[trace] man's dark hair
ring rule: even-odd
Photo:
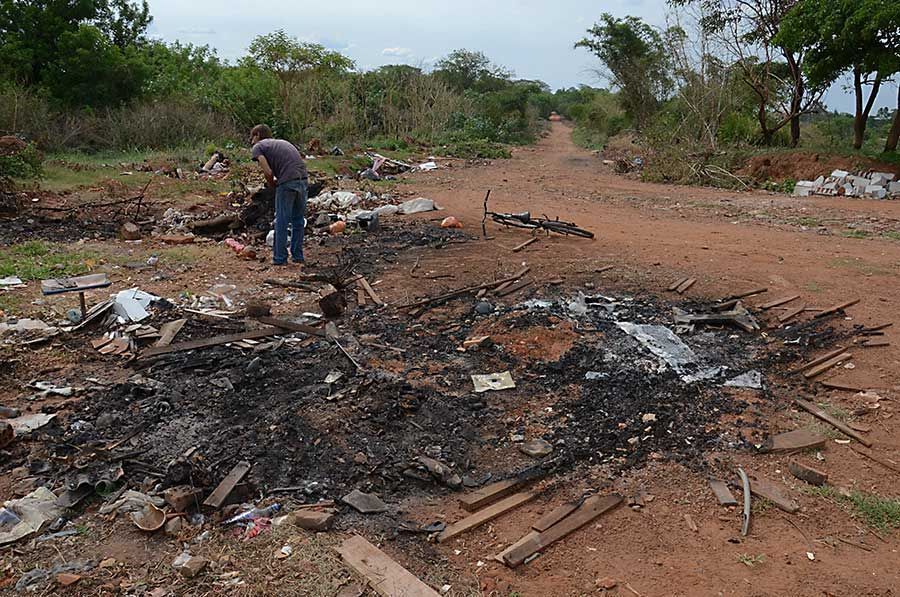
[[[258,136],[260,140],[268,139],[272,137],[272,133],[271,129],[268,125],[262,124],[258,124],[252,128],[251,133],[251,137]]]

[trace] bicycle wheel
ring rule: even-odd
[[[592,232],[579,228],[572,223],[555,221],[543,221],[540,225],[547,230],[561,234],[568,235],[572,235],[584,238],[592,239],[596,236]]]

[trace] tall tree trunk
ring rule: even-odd
[[[802,72],[796,58],[793,53],[785,52],[785,56],[787,60],[793,82],[793,87],[790,105],[790,124],[791,146],[796,148],[800,141],[801,132],[800,127],[800,119],[805,91],[805,87]]]
[[[766,103],[764,99],[760,99],[758,104],[757,117],[759,123],[762,142],[764,146],[770,146],[772,143],[774,132],[769,129],[766,110]]]
[[[900,86],[898,86],[897,108],[894,113],[892,125],[887,138],[884,151],[886,152],[897,151],[898,140],[900,140]]]
[[[854,140],[853,147],[858,150],[862,147],[869,114],[879,91],[882,79],[881,73],[877,73],[868,99],[863,106],[863,87],[861,70],[859,66],[854,66],[855,115],[853,127],[854,131]]]

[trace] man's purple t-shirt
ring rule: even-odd
[[[260,155],[264,156],[272,171],[278,185],[289,181],[308,178],[307,168],[297,148],[288,141],[270,138],[262,140],[252,147],[252,159],[257,161]]]

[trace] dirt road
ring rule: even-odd
[[[900,319],[900,242],[882,238],[844,238],[847,224],[880,223],[886,230],[899,231],[900,202],[788,197],[761,192],[735,192],[640,183],[607,172],[597,157],[573,145],[566,126],[557,124],[537,146],[517,150],[512,159],[481,167],[442,171],[413,181],[415,191],[432,198],[472,229],[479,226],[485,189],[490,189],[494,211],[524,211],[574,221],[596,233],[597,240],[547,238],[514,255],[508,250],[527,237],[527,232],[489,227],[495,239],[447,258],[429,262],[435,269],[482,275],[501,263],[526,262],[547,280],[560,274],[576,285],[588,282],[662,294],[673,279],[693,275],[700,281],[688,294],[700,297],[719,297],[761,286],[769,287],[768,298],[799,294],[809,307],[825,307],[857,297],[863,301],[848,313],[853,323],[879,324]],[[803,512],[790,523],[773,509],[758,517],[750,538],[740,539],[734,513],[716,507],[704,480],[674,466],[654,464],[624,481],[630,487],[642,487],[658,498],[642,512],[623,510],[558,545],[529,566],[512,572],[494,563],[478,567],[494,549],[517,539],[544,507],[526,507],[496,522],[490,531],[477,532],[445,552],[454,564],[481,576],[486,594],[577,595],[598,593],[596,578],[611,577],[620,582],[610,595],[891,595],[900,583],[896,565],[897,538],[883,542],[861,532],[872,553],[840,543],[834,537],[859,537],[863,525],[831,502],[801,492]],[[900,494],[897,476],[866,461],[841,445],[831,444],[824,463],[838,487],[855,487],[885,495]],[[841,371],[840,379],[865,386],[897,390],[900,352],[895,347],[855,350],[855,369]],[[900,441],[892,415],[883,412],[871,435],[881,451],[900,455]],[[748,464],[777,478],[788,478],[785,458],[755,459]],[[845,393],[820,396],[848,411],[864,404],[864,399]],[[771,429],[792,428],[791,414],[765,406]],[[692,533],[681,516],[690,512],[701,530]],[[828,220],[830,228],[803,226],[812,220]],[[616,263],[612,272],[594,274],[595,267]],[[794,395],[780,395],[775,400],[785,404]]]

